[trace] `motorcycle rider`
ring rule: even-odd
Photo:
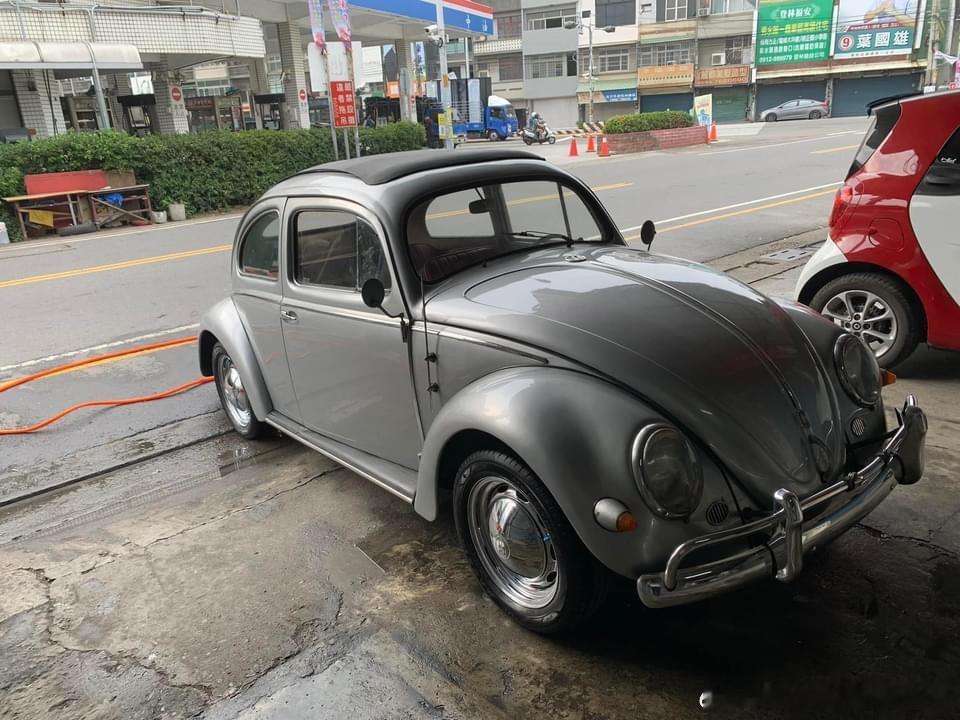
[[[528,131],[532,133],[537,140],[542,142],[542,136],[546,130],[546,126],[542,116],[534,110],[529,117],[527,127]]]

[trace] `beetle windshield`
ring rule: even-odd
[[[517,181],[473,187],[433,197],[414,208],[407,225],[407,240],[410,259],[420,278],[426,283],[437,283],[466,268],[504,255],[526,251],[549,244],[601,241],[602,232],[590,208],[576,192],[554,181]]]

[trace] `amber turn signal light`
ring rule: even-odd
[[[616,520],[616,532],[631,532],[637,529],[637,521],[630,511],[620,513]]]
[[[881,370],[881,374],[882,384],[884,387],[895,383],[898,377],[892,372],[888,370]]]

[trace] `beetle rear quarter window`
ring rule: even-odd
[[[350,213],[326,211],[302,211],[294,217],[293,267],[294,279],[300,284],[332,287],[355,290],[359,289],[366,280],[373,278],[380,279],[386,289],[391,283],[389,269],[376,231],[366,222]]]
[[[256,219],[247,230],[241,242],[239,255],[240,271],[246,274],[273,280],[277,279],[278,275],[279,243],[279,218],[276,212],[267,212]]]

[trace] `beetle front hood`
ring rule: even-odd
[[[517,264],[490,263],[487,278],[440,293],[428,305],[430,320],[469,328],[538,346],[587,366],[631,388],[706,444],[763,508],[777,488],[786,487],[803,496],[819,488],[823,475],[833,477],[844,460],[836,397],[825,368],[800,328],[780,305],[727,276],[696,264],[620,247],[603,246],[578,255],[544,252]]]

